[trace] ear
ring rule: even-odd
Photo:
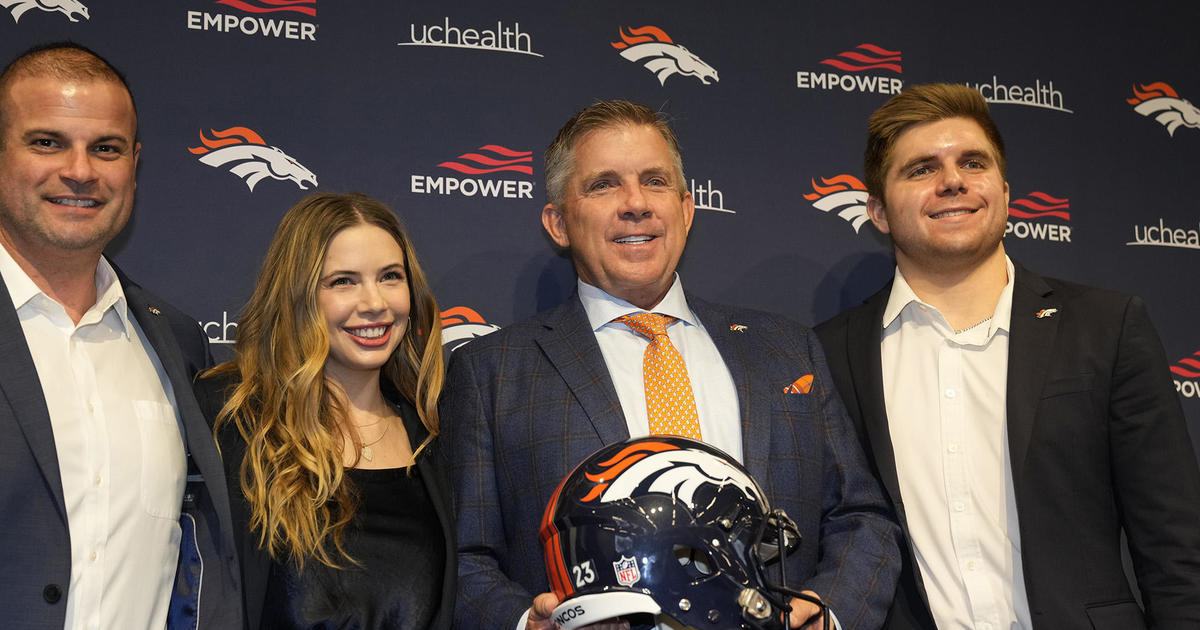
[[[1006,180],[1004,183],[1004,189],[1005,207],[1006,213],[1008,208],[1010,205],[1010,190],[1009,185]]]
[[[695,209],[693,196],[690,191],[685,191],[683,195],[682,206],[683,204],[685,234],[689,233],[693,222]]]
[[[869,196],[866,205],[867,214],[872,222],[881,233],[890,234],[890,229],[887,219],[886,212],[883,202],[874,196]]]
[[[569,249],[570,243],[565,225],[565,221],[562,210],[555,204],[548,203],[543,208],[541,216],[542,224],[547,233],[554,242],[560,247],[565,249]]]

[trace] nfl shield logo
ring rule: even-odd
[[[614,569],[618,583],[623,586],[630,586],[640,580],[640,574],[635,558],[622,556],[620,560],[613,563]]]

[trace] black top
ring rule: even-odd
[[[299,573],[294,563],[272,563],[263,614],[263,628],[293,629],[422,630],[428,628],[440,604],[442,575],[445,559],[442,533],[434,510],[416,467],[409,469],[364,470],[348,469],[349,478],[359,491],[361,500],[355,520],[348,529],[345,542],[347,551],[361,566],[344,563],[342,569],[335,569],[311,560]]]

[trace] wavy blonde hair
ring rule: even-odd
[[[415,406],[430,436],[415,449],[414,457],[438,434],[437,401],[444,379],[440,316],[437,305],[405,230],[394,214],[384,204],[360,194],[313,193],[286,212],[268,250],[254,290],[238,325],[234,359],[207,372],[204,377],[226,374],[240,376],[218,416],[213,432],[232,422],[247,445],[240,471],[240,486],[251,507],[249,529],[259,535],[259,543],[276,561],[288,556],[302,569],[307,558],[337,568],[341,558],[354,562],[344,547],[344,533],[357,508],[357,493],[343,471],[344,440],[340,429],[349,419],[340,392],[324,373],[330,345],[326,322],[318,306],[318,283],[330,241],[343,229],[362,224],[375,225],[392,235],[403,251],[410,295],[411,321],[396,351],[385,365],[381,375]]]

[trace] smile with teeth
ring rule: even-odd
[[[343,327],[343,330],[347,332],[355,341],[363,345],[372,346],[376,346],[381,345],[387,341],[392,325],[390,324],[377,325],[354,327]]]
[[[651,235],[634,235],[615,239],[614,240],[615,243],[624,244],[638,244],[648,242],[654,239],[655,237]]]
[[[930,218],[937,219],[945,218],[967,214],[971,214],[977,211],[973,209],[957,209],[953,210],[948,210],[930,215]]]
[[[53,204],[77,207],[94,207],[100,204],[96,200],[90,199],[60,198],[50,198],[49,201]]]

